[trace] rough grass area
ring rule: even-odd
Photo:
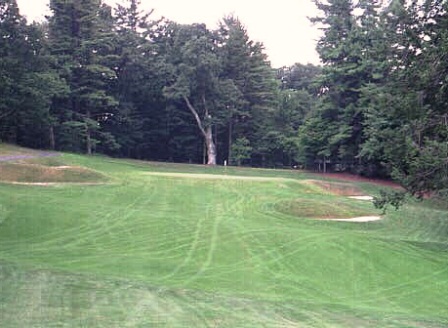
[[[36,154],[39,152],[38,151],[26,148],[24,148],[9,144],[0,142],[0,154],[1,156],[20,155],[25,155]]]
[[[352,183],[347,183],[330,181],[314,180],[307,180],[303,182],[313,185],[317,186],[323,190],[324,192],[333,194],[337,195],[348,196],[360,196],[366,194],[358,186]]]
[[[0,182],[25,183],[97,183],[104,182],[108,179],[102,174],[83,167],[67,166],[47,166],[35,164],[0,163]]]
[[[67,162],[63,156],[56,156],[54,157],[38,157],[15,161],[16,163],[33,164],[44,166],[55,167],[59,167],[70,166]]]
[[[63,154],[53,166],[82,167],[110,178],[114,184],[84,185],[61,184],[59,188],[40,188],[24,185],[0,184],[0,326],[5,328],[28,327],[276,327],[338,327],[439,328],[448,326],[448,211],[432,208],[430,203],[410,203],[398,211],[388,212],[383,221],[352,223],[305,219],[322,215],[340,216],[376,213],[371,202],[355,200],[325,190],[306,181],[314,178],[302,172],[149,163]],[[379,186],[354,182],[353,187],[371,196],[379,192]]]
[[[371,204],[364,204],[360,202],[354,202],[350,200],[342,199],[330,199],[323,197],[320,199],[310,199],[302,198],[280,202],[276,207],[278,211],[290,215],[300,218],[313,218],[317,219],[340,218],[347,218],[369,216],[375,216],[380,213],[372,207]]]

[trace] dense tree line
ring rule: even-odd
[[[0,0],[1,66],[0,140],[31,147],[139,158],[164,161],[242,164],[273,166],[291,165],[294,160],[298,127],[309,110],[312,97],[304,86],[291,84],[286,90],[277,71],[273,70],[264,52],[263,45],[250,39],[244,26],[235,16],[223,17],[217,29],[210,29],[202,24],[185,25],[166,20],[153,20],[150,13],[140,12],[138,0],[130,0],[114,9],[99,0],[50,0],[51,14],[45,23],[29,25],[20,14],[15,0]],[[315,74],[319,71],[315,68],[307,73]],[[299,96],[288,90],[300,90]]]
[[[319,164],[323,167],[354,172],[368,176],[391,176],[401,182],[412,194],[420,196],[437,191],[440,195],[448,192],[448,102],[447,83],[448,5],[446,1],[436,0],[391,0],[387,1],[371,0],[315,0],[322,15],[313,19],[323,29],[323,35],[318,44],[317,49],[324,65],[322,74],[319,78],[320,93],[317,105],[299,130],[299,160],[309,166]]]
[[[126,4],[112,8],[99,0],[50,0],[51,13],[46,22],[29,24],[20,14],[15,0],[0,0],[0,140],[32,147],[164,161],[261,166],[273,167],[299,165],[309,169],[346,171],[369,176],[395,177],[412,193],[419,195],[434,191],[445,192],[448,184],[448,99],[447,84],[448,62],[448,4],[441,0],[314,0],[322,15],[312,19],[323,31],[317,47],[323,66],[296,64],[292,66],[273,69],[266,57],[262,44],[251,40],[242,22],[233,16],[223,17],[218,27],[213,30],[202,24],[181,24],[163,19],[153,21],[151,14],[140,11],[138,0],[127,0]]]

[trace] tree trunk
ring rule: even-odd
[[[205,138],[207,149],[207,156],[208,158],[207,165],[216,165],[216,157],[217,153],[216,150],[216,146],[213,139],[212,128],[211,126],[210,126],[206,128],[206,133]]]
[[[55,150],[55,142],[54,127],[52,126],[50,126],[49,130],[49,134],[50,148],[51,150]]]
[[[217,153],[216,146],[214,142],[212,129],[211,125],[204,127],[203,123],[196,110],[186,96],[182,96],[188,107],[194,116],[198,126],[204,138],[206,146],[207,152],[207,165],[216,165],[216,161]],[[205,112],[206,118],[208,115],[207,108]],[[204,102],[205,104],[205,99]]]
[[[233,143],[232,136],[232,119],[230,119],[229,123],[229,127],[228,144],[228,156],[227,161],[228,159],[228,164],[231,165],[232,161],[232,141]]]
[[[92,149],[91,134],[89,126],[89,122],[86,122],[86,147],[87,155],[91,155],[92,153]],[[89,110],[86,114],[87,119],[90,119],[90,113]]]

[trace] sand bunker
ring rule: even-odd
[[[363,200],[368,201],[372,201],[374,198],[371,196],[363,195],[359,195],[361,196],[349,196],[350,199]]]
[[[319,219],[321,220],[328,221],[332,221],[351,222],[357,222],[355,223],[364,222],[370,222],[382,220],[382,217],[378,216],[362,216],[364,217],[345,218],[324,219]]]

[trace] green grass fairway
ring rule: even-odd
[[[378,214],[370,202],[350,199],[309,181],[316,178],[301,172],[153,163],[64,154],[50,159],[28,159],[25,163],[47,167],[80,167],[90,174],[58,179],[56,184],[45,184],[42,177],[29,177],[30,185],[0,183],[0,327],[318,327],[448,327],[448,212],[425,203],[411,203],[399,211],[391,211],[380,221],[364,223],[326,221],[319,219]],[[345,181],[343,189],[374,195],[380,189],[367,183],[354,183],[349,187]],[[8,147],[8,153],[21,153],[25,151]],[[12,162],[0,164],[9,169]]]

